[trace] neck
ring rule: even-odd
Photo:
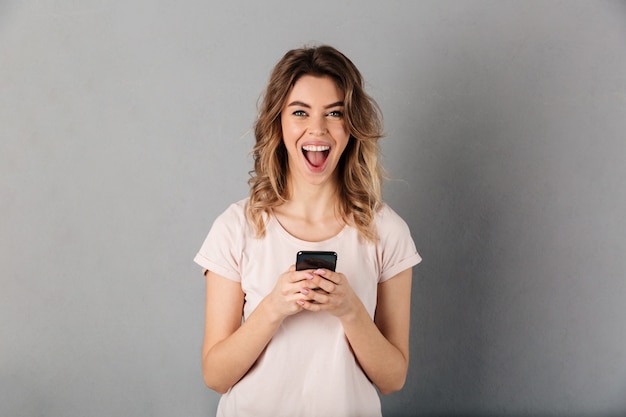
[[[336,183],[330,182],[318,185],[306,183],[307,184],[297,183],[293,179],[289,181],[289,197],[288,201],[284,203],[284,208],[288,208],[290,212],[302,218],[314,221],[332,216],[336,217],[339,200]]]

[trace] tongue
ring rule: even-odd
[[[316,167],[322,166],[326,158],[327,151],[307,151],[306,154],[307,159],[311,165],[312,165]]]

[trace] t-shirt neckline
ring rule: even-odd
[[[269,221],[267,225],[268,233],[270,228],[275,228],[281,236],[291,242],[301,246],[313,248],[324,247],[338,239],[344,234],[346,230],[349,226],[345,224],[338,233],[331,237],[327,239],[319,241],[309,241],[300,239],[296,237],[287,231],[278,220],[272,211],[269,217]]]

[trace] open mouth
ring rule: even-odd
[[[330,146],[326,145],[306,145],[302,147],[303,155],[312,167],[317,168],[323,167],[329,154]]]

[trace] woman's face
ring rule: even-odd
[[[311,184],[319,185],[336,179],[335,171],[341,156],[348,143],[350,135],[346,128],[344,121],[344,94],[330,77],[326,76],[320,77],[305,75],[300,78],[291,89],[281,113],[283,140],[288,153],[289,173],[293,180],[299,181],[303,180]]]

